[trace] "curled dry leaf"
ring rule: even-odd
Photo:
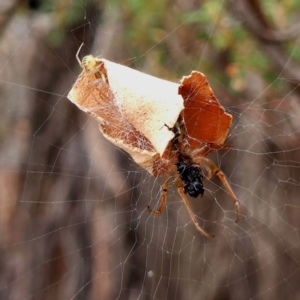
[[[187,134],[186,138],[191,149],[201,149],[203,155],[215,150],[222,148],[229,131],[232,121],[232,115],[226,113],[224,108],[220,104],[209,85],[205,75],[197,71],[193,71],[190,75],[182,78],[179,88],[179,94],[184,98],[184,109],[182,113]]]
[[[174,126],[183,108],[183,102],[182,98],[178,93],[178,84],[157,78],[140,72],[119,64],[103,59],[88,56],[83,61],[83,70],[67,97],[82,110],[92,115],[99,123],[99,127],[104,136],[114,144],[129,153],[136,162],[151,173],[156,176],[164,173],[170,161],[160,159],[166,153],[168,145],[175,135],[170,129]]]
[[[204,148],[203,155],[215,149],[221,148],[227,136],[231,121],[231,115],[227,114],[214,95],[205,77],[202,73],[194,71],[188,76],[183,78],[180,85],[175,83],[157,78],[116,63],[100,58],[96,58],[90,55],[84,58],[82,64],[83,70],[69,93],[67,97],[82,110],[91,115],[98,121],[100,130],[107,139],[117,146],[125,151],[142,167],[153,175],[158,176],[168,171],[176,161],[172,144],[174,133],[172,129],[175,125],[179,117],[183,118],[186,130],[186,138],[191,149]]]
[[[203,195],[204,191],[202,166],[206,169],[208,180],[214,173],[222,181],[234,204],[237,212],[237,222],[240,217],[239,203],[224,174],[213,162],[205,157],[210,152],[223,147],[226,138],[232,121],[232,116],[227,114],[214,95],[205,77],[202,73],[194,71],[188,76],[184,77],[179,84],[160,79],[103,59],[86,56],[82,62],[83,70],[69,93],[67,97],[82,110],[90,114],[98,121],[100,130],[107,139],[117,146],[125,151],[142,167],[156,177],[167,172],[174,176],[179,195],[186,206],[191,218],[197,229],[208,238],[214,237],[200,227],[185,195],[189,194],[193,198]],[[160,215],[166,203],[169,176],[163,185],[160,204],[154,212],[148,205],[148,210],[155,215]]]

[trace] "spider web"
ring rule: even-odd
[[[0,8],[3,16],[0,45],[1,148],[0,199],[0,248],[1,254],[0,299],[295,299],[299,298],[300,261],[299,250],[299,195],[300,191],[299,130],[299,35],[298,31],[299,9],[295,1],[265,1],[263,9],[265,17],[249,7],[250,1],[242,1],[240,6],[229,1],[202,1],[201,5],[190,2],[178,1],[168,5],[162,1],[140,2],[99,1],[86,0],[65,4],[31,1],[26,9],[13,0]],[[106,58],[175,82],[194,69],[205,73],[219,101],[234,118],[226,143],[231,147],[208,155],[225,173],[241,204],[241,221],[235,224],[236,212],[229,196],[217,177],[205,182],[204,198],[189,199],[200,226],[216,237],[209,241],[196,230],[175,188],[170,184],[167,205],[160,218],[150,215],[146,206],[155,207],[159,202],[163,179],[152,177],[121,150],[113,146],[102,137],[95,120],[81,111],[65,97],[81,71],[74,56],[81,42],[85,42],[81,55],[102,55]],[[277,25],[262,31],[271,20]]]

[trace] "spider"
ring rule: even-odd
[[[209,180],[214,175],[219,176],[218,177],[231,197],[236,209],[237,215],[236,222],[238,222],[240,218],[240,209],[239,202],[224,174],[210,159],[204,157],[200,150],[192,151],[190,155],[186,153],[190,150],[189,146],[185,141],[185,132],[184,123],[180,117],[179,120],[172,129],[168,129],[173,131],[175,135],[172,141],[172,144],[177,162],[173,164],[177,167],[173,171],[178,192],[186,207],[193,223],[197,229],[207,238],[213,238],[214,236],[205,231],[199,224],[191,208],[188,200],[186,194],[196,199],[199,195],[203,196],[204,192],[204,184],[203,186],[204,177],[201,166],[207,169],[207,175],[205,180]],[[166,204],[168,191],[169,179],[167,179],[162,186],[162,194],[160,202],[156,210],[152,210],[149,205],[147,207],[148,211],[158,217],[162,212]]]
[[[231,125],[232,118],[219,103],[208,83],[204,74],[197,71],[192,71],[189,76],[184,76],[178,85],[134,70],[106,60],[88,55],[80,62],[78,54],[83,44],[79,48],[76,57],[83,69],[67,97],[82,110],[92,115],[99,123],[99,128],[105,137],[115,145],[125,151],[142,167],[154,176],[169,174],[162,187],[161,199],[157,209],[153,211],[148,205],[148,211],[157,216],[161,214],[166,203],[169,182],[169,178],[175,177],[175,183],[179,194],[184,203],[195,226],[207,238],[214,237],[200,227],[195,216],[192,211],[186,195],[196,198],[204,193],[203,181],[208,180],[214,175],[218,176],[234,203],[237,213],[237,222],[240,218],[240,210],[239,203],[224,174],[210,159],[206,158],[207,154],[216,150],[224,148],[224,143]],[[203,175],[202,168],[206,168],[207,174]],[[173,134],[164,129],[165,125]]]

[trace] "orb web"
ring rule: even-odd
[[[208,299],[221,297],[225,299],[275,299],[299,297],[299,187],[299,68],[297,61],[299,54],[298,1],[281,2],[267,1],[259,8],[252,7],[250,1],[232,5],[232,1],[205,1],[201,4],[179,1],[168,7],[161,1],[152,1],[146,8],[134,1],[124,5],[118,1],[97,2],[88,0],[84,3],[71,0],[65,8],[30,2],[25,14],[20,13],[18,4],[11,3],[1,8],[3,15],[0,45],[1,148],[0,203],[1,298],[24,299]],[[137,165],[126,153],[114,146],[101,135],[96,121],[67,100],[66,96],[80,72],[75,55],[83,41],[83,55],[99,55],[155,76],[176,82],[192,70],[204,72],[221,105],[234,117],[225,143],[229,147],[207,154],[225,174],[241,204],[241,221],[235,224],[235,210],[228,194],[217,178],[204,182],[204,196],[189,199],[198,222],[206,230],[216,236],[208,241],[196,230],[174,185],[170,182],[166,207],[159,218],[148,213],[147,206],[155,207],[159,202],[164,178],[154,177]],[[128,135],[127,129],[119,127],[120,135]],[[51,18],[60,12],[62,18]],[[145,145],[137,136],[136,142]]]

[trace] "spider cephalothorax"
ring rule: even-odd
[[[178,174],[179,172],[180,178],[184,183],[183,189],[185,193],[188,193],[191,197],[196,198],[200,195],[202,196],[204,192],[203,177],[202,170],[198,165],[192,164],[187,164],[184,162],[180,162],[176,163]]]
[[[194,164],[190,156],[180,150],[184,148],[183,143],[184,136],[185,132],[184,123],[180,116],[177,122],[172,130],[176,136],[173,139],[173,147],[176,149],[178,162],[176,163],[177,171],[183,183],[184,183],[183,188],[184,193],[188,193],[191,197],[196,198],[200,195],[202,196],[204,192],[203,178],[204,178],[202,170],[198,164]]]

